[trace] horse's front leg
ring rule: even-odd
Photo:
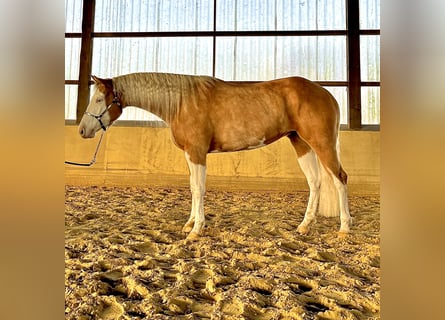
[[[190,217],[186,224],[184,225],[183,230],[185,232],[190,232],[187,239],[192,240],[197,239],[202,233],[205,224],[204,207],[205,182],[206,178],[206,166],[202,164],[195,163],[191,160],[190,156],[187,152],[185,155],[190,172],[190,186],[192,197],[192,207]]]

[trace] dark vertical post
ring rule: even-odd
[[[92,66],[92,58],[93,40],[92,36],[94,23],[95,0],[84,0],[83,3],[82,26],[82,33],[80,57],[79,80],[78,95],[76,115],[76,123],[79,123],[85,111],[89,101],[90,91],[89,83]]]
[[[359,0],[347,0],[347,48],[348,78],[349,85],[348,92],[348,125],[350,129],[361,129],[361,86],[360,63],[360,36],[359,13]]]
[[[215,77],[216,71],[216,28],[217,28],[216,24],[217,14],[216,10],[217,10],[216,6],[217,4],[217,0],[214,0],[213,5],[214,10],[213,21],[213,41],[212,60],[212,76]]]

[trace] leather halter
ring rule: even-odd
[[[106,107],[105,110],[98,115],[93,114],[87,111],[85,111],[85,114],[94,118],[98,121],[102,129],[105,131],[107,130],[107,127],[103,124],[102,120],[102,116],[107,112],[108,112],[111,107],[115,104],[120,108],[121,114],[122,112],[122,106],[119,100],[117,93],[115,91],[114,96],[114,97],[111,104]]]

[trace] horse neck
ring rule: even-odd
[[[188,96],[192,96],[191,91],[193,91],[193,84],[190,79],[184,78],[180,78],[185,76],[171,74],[151,73],[136,73],[113,78],[113,85],[115,90],[122,93],[122,102],[124,106],[132,106],[144,109],[154,114],[166,122],[171,122]]]

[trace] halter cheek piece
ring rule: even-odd
[[[102,116],[115,104],[120,108],[121,114],[122,112],[122,106],[119,100],[117,93],[115,91],[114,97],[111,104],[107,106],[103,112],[98,115],[95,115],[87,111],[85,111],[85,114],[89,116],[94,117],[99,123],[102,129],[105,131],[107,130],[107,127],[103,124],[102,120]]]

